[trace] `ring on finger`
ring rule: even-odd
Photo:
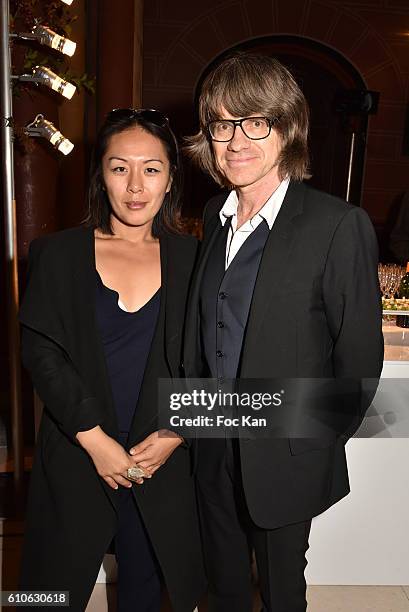
[[[137,481],[147,476],[145,472],[142,468],[137,466],[133,466],[133,467],[127,469],[127,478],[132,481]]]

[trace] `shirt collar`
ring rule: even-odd
[[[287,191],[290,180],[291,179],[287,178],[282,181],[263,206],[254,216],[252,219],[254,219],[258,216],[266,221],[270,230],[272,227],[280,209]],[[225,225],[227,218],[237,216],[238,198],[236,191],[232,190],[226,200],[219,214],[220,219],[223,227]]]

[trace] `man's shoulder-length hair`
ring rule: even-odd
[[[204,80],[199,99],[199,118],[200,128],[198,133],[186,138],[185,151],[193,161],[213,178],[222,187],[231,187],[219,169],[214,157],[211,139],[207,127],[209,122],[220,118],[220,114],[223,108],[233,117],[242,117],[259,114],[274,121],[273,128],[280,136],[281,150],[278,161],[278,172],[281,179],[288,177],[299,181],[310,176],[308,172],[309,161],[308,146],[309,111],[304,95],[288,70],[277,60],[267,56],[239,53],[231,56],[221,62]]]

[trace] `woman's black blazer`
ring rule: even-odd
[[[118,430],[102,347],[95,321],[96,270],[93,228],[79,227],[35,240],[30,249],[28,284],[20,313],[23,361],[45,406],[40,427],[30,486],[20,588],[70,591],[71,610],[85,610],[105,552],[117,530],[117,493],[99,477],[89,456],[76,441],[76,432],[100,425],[107,434],[115,438]],[[191,612],[205,588],[205,583],[189,454],[187,449],[179,447],[151,479],[133,490],[162,570],[174,610],[182,612]],[[198,243],[193,237],[166,235],[160,239],[162,285],[160,311],[129,440],[129,447],[157,429],[157,380],[161,377],[179,376],[182,335],[187,293]]]

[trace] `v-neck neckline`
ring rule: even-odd
[[[109,287],[104,283],[100,274],[95,267],[96,274],[100,284],[104,289],[115,296],[116,296],[116,304],[119,310],[127,315],[135,315],[139,313],[149,306],[155,299],[161,291],[161,287],[159,287],[155,293],[144,303],[141,307],[134,311],[130,311],[123,308],[124,304],[120,298],[119,292]]]

